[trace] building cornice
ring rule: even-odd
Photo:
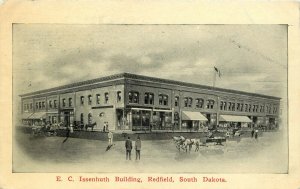
[[[119,73],[121,74],[110,75],[112,76],[107,76],[95,79],[79,82],[74,83],[56,87],[37,91],[20,95],[22,97],[36,96],[36,95],[40,96],[44,94],[50,93],[52,94],[59,91],[70,91],[70,89],[76,91],[77,88],[78,92],[83,87],[87,86],[104,82],[107,82],[120,79],[125,79],[142,81],[155,82],[164,84],[168,84],[186,87],[188,87],[200,89],[204,89],[210,91],[222,92],[241,95],[247,95],[251,96],[271,99],[276,100],[280,100],[281,98],[273,96],[247,92],[229,89],[220,88],[197,84],[179,81],[159,78],[152,77],[134,74],[128,73]]]

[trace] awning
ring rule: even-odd
[[[58,114],[58,111],[47,111],[49,112],[45,112],[48,114]]]
[[[222,121],[225,122],[223,121],[228,122],[240,122],[249,123],[253,121],[246,116],[242,116],[228,115],[220,115],[220,117],[219,121],[222,122]]]
[[[208,119],[203,115],[199,112],[198,112],[182,111],[182,120],[189,120],[204,121],[208,121]]]
[[[31,119],[29,118],[33,113],[32,112],[30,113],[23,113],[22,115],[22,119]]]
[[[44,112],[37,112],[33,114],[27,119],[38,119],[45,118],[46,117],[46,113]]]

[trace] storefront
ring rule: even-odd
[[[31,126],[33,123],[31,118],[30,120],[30,116],[34,113],[23,113],[22,118],[22,124],[27,126]]]
[[[74,123],[74,110],[72,109],[65,109],[61,111],[60,114],[60,122],[64,123],[63,124],[64,127],[69,126]],[[91,119],[90,117],[89,120]]]
[[[41,126],[45,124],[46,122],[46,112],[36,112],[32,114],[29,118],[32,122],[32,125],[37,125]]]
[[[252,121],[249,117],[245,116],[229,115],[220,115],[219,121],[220,125],[226,126],[225,125],[227,126],[225,127],[232,127],[236,128],[237,127],[239,128],[244,127],[248,127],[249,124],[253,122]]]
[[[172,120],[172,111],[170,110],[162,110],[154,109],[152,113],[152,130],[174,130]]]
[[[58,123],[58,115],[59,115],[57,111],[55,112],[47,112],[47,116],[46,117],[48,118],[45,120],[51,124],[55,124]]]
[[[131,113],[132,115],[132,130],[135,131],[149,131],[150,129],[150,128],[151,110],[143,109],[144,110],[138,109],[132,109]]]
[[[182,121],[181,130],[184,131],[199,131],[201,125],[208,121],[208,120],[204,115],[199,112],[182,111]]]

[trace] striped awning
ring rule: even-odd
[[[33,114],[27,119],[41,119],[46,117],[46,112],[37,112]]]
[[[199,112],[183,111],[182,112],[182,120],[188,120],[203,121],[208,121],[208,120],[204,115]]]
[[[30,112],[32,113],[23,113],[22,115],[22,119],[29,119],[29,117],[34,113]]]
[[[220,117],[219,121],[222,122],[240,122],[249,123],[253,121],[246,116],[242,116],[230,115],[220,115]]]

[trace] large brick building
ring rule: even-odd
[[[83,125],[91,123],[96,123],[95,130],[102,130],[104,123],[107,122],[110,130],[128,131],[149,130],[168,130],[183,131],[197,128],[203,125],[221,125],[230,123],[234,123],[242,126],[250,123],[264,125],[277,124],[280,104],[280,98],[276,97],[258,94],[212,87],[201,85],[183,82],[124,73],[91,80],[34,92],[21,95],[22,111],[22,120],[24,124],[41,124],[41,122],[48,122],[53,123],[62,122],[66,125],[74,124],[79,125]]]

